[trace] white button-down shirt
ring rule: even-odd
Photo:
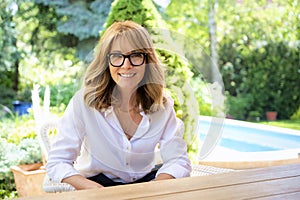
[[[100,111],[86,106],[83,97],[83,89],[81,89],[71,100],[63,116],[59,121],[58,126],[58,133],[49,153],[46,169],[49,177],[58,182],[67,177],[78,174],[89,177],[102,173],[114,180],[125,182],[131,182],[142,177],[151,171],[155,164],[154,161],[155,147],[159,142],[160,148],[160,153],[163,163],[157,174],[164,173],[170,174],[176,178],[185,177],[190,175],[191,169],[190,162],[188,158],[186,144],[182,138],[183,132],[182,123],[176,118],[173,106],[173,101],[169,96],[162,110],[148,114],[141,112],[142,119],[135,133],[132,138],[128,140],[122,129],[114,111],[113,107]]]

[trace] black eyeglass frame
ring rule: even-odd
[[[135,67],[143,65],[145,63],[145,59],[147,63],[147,55],[148,55],[147,53],[139,52],[135,52],[127,55],[119,53],[111,53],[107,54],[107,59],[110,64],[114,67],[119,67],[123,66],[124,63],[126,58],[128,58],[131,65]],[[111,59],[110,61],[110,56],[115,54],[120,55],[122,55],[123,59],[122,63],[120,65],[116,65],[112,64]],[[143,59],[142,63],[137,65],[133,63],[132,64],[131,57],[131,56],[135,54],[142,54],[144,56]]]

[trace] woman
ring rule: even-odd
[[[74,95],[58,125],[58,134],[51,148],[46,167],[48,175],[53,181],[69,183],[77,189],[84,189],[133,183],[178,178],[189,176],[191,168],[186,149],[186,145],[182,138],[183,131],[182,124],[176,117],[173,106],[173,100],[167,95],[163,93],[164,73],[155,51],[149,35],[145,28],[131,21],[116,22],[104,33],[98,45],[98,49],[94,59],[87,70],[84,82],[84,87]],[[156,145],[160,144],[160,151],[163,162],[161,168],[154,168],[154,153]]]

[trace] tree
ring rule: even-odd
[[[216,9],[218,4],[217,1],[218,0],[214,0],[210,8],[208,16],[208,21],[210,44],[210,53],[212,62],[211,67],[211,78],[212,82],[217,82],[223,87],[222,79],[220,79],[219,74],[220,76],[218,64],[218,59],[217,42],[217,26],[215,18]]]
[[[75,47],[77,56],[80,60],[87,61],[90,59],[88,56],[95,46],[95,45],[99,39],[99,33],[103,28],[105,21],[110,10],[110,7],[113,0],[91,0],[87,1],[83,0],[72,1],[62,0],[64,1],[56,0],[33,0],[38,4],[44,7],[50,7],[54,9],[56,15],[60,17],[60,20],[55,23],[55,27],[57,31],[61,36],[60,42],[67,47]]]
[[[207,115],[211,115],[221,117],[225,117],[224,108],[224,90],[222,77],[218,65],[218,45],[217,19],[219,12],[219,8],[217,11],[218,4],[224,5],[224,1],[221,0],[217,1],[202,1],[200,2],[195,0],[189,1],[184,0],[182,1],[177,1],[173,0],[169,5],[166,10],[168,22],[172,24],[173,29],[183,35],[181,39],[183,48],[184,55],[188,60],[191,66],[191,70],[194,72],[193,81],[198,82],[201,80],[201,86],[207,85],[209,96],[210,94],[209,101],[207,101],[207,94],[205,94],[203,89],[194,92],[199,93],[197,99],[199,103],[200,113]],[[216,88],[221,88],[221,89],[218,95],[212,94],[220,90]]]
[[[0,104],[6,105],[10,107],[12,104],[11,100],[15,97],[18,90],[19,72],[19,65],[20,53],[17,47],[17,42],[15,24],[13,20],[16,10],[15,6],[17,2],[6,0],[0,2],[0,27],[1,25],[0,34]]]
[[[186,55],[193,64],[193,72],[195,72],[195,76],[204,76],[208,81],[213,83],[217,82],[223,87],[222,79],[221,81],[218,65],[217,36],[217,32],[216,13],[218,13],[218,0],[210,1],[197,1],[193,0],[191,1],[171,1],[171,4],[167,8],[167,13],[169,17],[169,21],[173,24],[173,27],[182,32],[188,37],[186,38],[192,38],[194,42],[198,44],[198,48],[197,49],[201,48],[201,50],[205,52],[198,53],[199,51],[194,55],[189,52],[195,52],[194,45],[191,45],[192,41],[189,39],[185,41]],[[204,57],[203,53],[207,53]],[[210,64],[204,64],[205,62]]]
[[[16,0],[14,1],[5,1],[1,3],[3,13],[9,14],[5,18],[3,25],[7,27],[2,29],[5,37],[3,40],[5,50],[1,51],[4,56],[2,60],[4,64],[0,67],[3,71],[1,79],[5,84],[1,93],[6,98],[1,98],[1,101],[7,99],[7,105],[11,104],[12,99],[18,98],[20,100],[30,101],[30,91],[33,84],[37,83],[43,85],[51,84],[54,91],[53,97],[60,98],[55,95],[71,79],[67,78],[77,73],[74,68],[70,76],[66,68],[77,66],[80,60],[88,61],[88,56],[99,38],[99,32],[102,28],[104,22],[109,11],[111,0],[103,1],[99,0],[91,1],[68,1],[28,0]],[[55,79],[50,77],[52,73],[57,75],[62,73],[62,71],[66,71],[62,79],[58,80],[60,76]],[[6,88],[12,88],[16,91],[10,90]],[[67,98],[63,102],[68,102]]]
[[[274,45],[274,49],[280,45],[282,49],[288,42],[291,47],[287,52],[297,52],[300,28],[299,23],[299,0],[290,0],[283,2],[279,0],[274,0],[270,1],[262,0],[257,1],[253,0],[241,1],[232,0],[226,1],[222,0],[218,0],[218,9],[215,16],[216,21],[218,25],[216,34],[218,43],[218,49],[219,59],[218,64],[224,81],[225,89],[231,96],[239,98],[236,102],[241,102],[239,111],[244,110],[244,115],[243,119],[247,119],[248,113],[262,113],[267,106],[268,101],[264,101],[258,108],[258,98],[252,98],[259,93],[257,91],[251,90],[250,85],[259,84],[253,77],[264,76],[261,72],[253,76],[248,73],[254,72],[258,62],[248,59],[251,57],[252,59],[266,55],[264,51],[273,49],[268,46],[269,43]],[[202,46],[205,52],[209,52],[209,32],[207,24],[207,18],[210,6],[213,1],[177,1],[173,0],[166,10],[170,21],[175,29],[185,34],[187,38],[193,38],[194,41]],[[206,66],[202,59],[202,54],[194,51],[196,49],[193,45],[189,45],[193,51],[186,56],[193,63],[193,72],[198,75],[196,71],[198,68],[204,75],[210,73],[198,65]],[[282,91],[282,85],[285,85],[284,80],[278,73],[273,73],[271,78],[279,81],[275,90]],[[268,63],[265,67],[271,71],[272,67],[282,65],[285,61],[276,61],[276,63]],[[276,94],[272,91],[265,91],[263,96],[271,95],[281,98],[283,96]],[[287,113],[279,116],[286,117],[291,112],[290,108],[286,108]],[[294,101],[297,95],[291,93],[293,92],[286,87],[285,91],[290,91]],[[274,43],[282,42],[287,43],[278,45]],[[298,61],[296,60],[290,60],[290,64]],[[237,108],[237,103],[230,106]],[[297,79],[292,81],[297,84]],[[257,53],[261,53],[261,55],[253,55]],[[276,60],[269,58],[272,62]],[[289,75],[291,78],[295,75]],[[256,66],[252,65],[256,62]]]
[[[217,9],[218,2],[216,1],[205,0],[200,2],[196,0],[188,1],[187,0],[177,1],[173,0],[169,5],[166,10],[167,16],[168,16],[167,21],[172,24],[173,29],[185,35],[184,48],[185,55],[193,65],[192,69],[196,76],[201,76],[205,77],[207,81],[211,82],[220,81],[220,77],[218,77],[219,72],[217,59],[218,59],[217,45],[216,18],[216,13],[220,12]],[[220,3],[223,4],[221,0]]]
[[[251,112],[259,113],[259,117],[264,118],[267,110],[274,109],[279,112],[278,117],[282,119],[289,118],[299,107],[299,88],[299,78],[297,78],[297,73],[298,67],[295,63],[299,62],[299,56],[296,56],[299,51],[299,16],[295,13],[299,13],[299,1],[295,0],[283,1],[245,1],[234,4],[226,10],[230,11],[231,15],[227,15],[226,20],[221,21],[219,28],[224,34],[219,35],[220,45],[220,61],[219,61],[224,79],[225,87],[231,96],[239,98],[241,103],[240,105],[244,105],[241,109],[245,111],[241,119],[248,119]],[[230,107],[238,107],[236,103]]]
[[[31,90],[34,84],[45,85],[53,83],[58,84],[64,81],[58,80],[59,76],[58,75],[68,71],[64,62],[68,61],[75,65],[79,62],[75,57],[75,52],[74,48],[66,47],[63,45],[62,41],[68,41],[67,36],[58,33],[56,29],[56,24],[63,18],[57,15],[53,7],[35,3],[33,0],[26,1],[19,1],[17,5],[17,11],[14,16],[13,20],[16,25],[16,30],[17,46],[20,53],[20,81],[18,95],[18,100],[31,101]],[[50,77],[52,73],[55,74],[57,78]],[[65,82],[69,80],[65,75]]]

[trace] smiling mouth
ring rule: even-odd
[[[119,73],[118,75],[124,78],[130,78],[136,75],[136,73],[125,74]]]

